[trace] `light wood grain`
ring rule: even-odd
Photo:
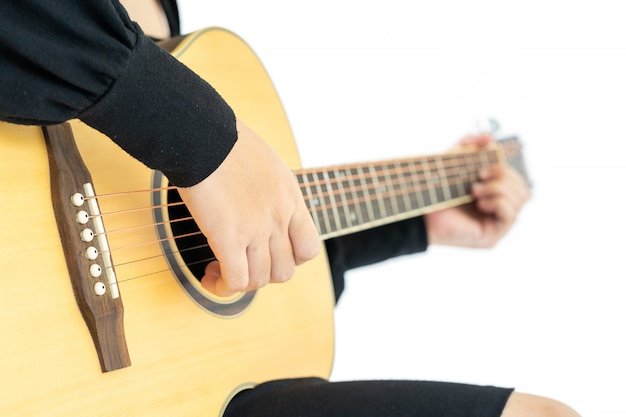
[[[0,272],[4,288],[0,293],[0,331],[3,339],[0,349],[0,415],[21,416],[218,416],[226,400],[237,387],[277,378],[314,375],[329,376],[333,355],[333,296],[325,255],[297,269],[297,276],[287,284],[271,286],[258,292],[247,311],[234,318],[219,318],[199,308],[178,285],[162,256],[116,268],[125,310],[125,332],[132,363],[131,367],[102,374],[89,333],[74,299],[51,206],[47,158],[40,128],[0,124],[0,234]],[[258,59],[245,43],[228,31],[212,29],[189,36],[173,54],[213,84],[245,122],[266,138],[293,168],[300,164],[290,127],[274,88]],[[152,172],[131,158],[103,136],[78,121],[71,122],[80,151],[92,176],[97,194],[149,189]],[[155,229],[149,227],[108,236],[112,249],[156,240]],[[105,218],[107,231],[153,222],[150,210]],[[161,247],[155,243],[112,252],[115,264],[158,255]],[[101,212],[124,210],[125,206],[150,205],[148,193],[137,193],[120,200],[101,199]]]

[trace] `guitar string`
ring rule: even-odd
[[[432,167],[433,161],[422,158],[421,160],[410,159],[391,161],[380,164],[376,168],[383,168],[385,177],[381,182],[383,187],[391,187],[394,192],[393,194],[387,193],[387,197],[394,195],[397,197],[395,185],[398,184],[399,178],[408,176],[405,168],[398,170],[397,166],[411,168],[409,175],[412,179],[411,184],[419,183],[420,187],[404,187],[404,192],[399,195],[403,195],[408,191],[413,192],[418,189],[421,193],[425,189],[420,185],[427,185],[429,181],[426,174],[426,170],[415,170],[415,164],[420,163],[423,165],[427,162],[429,171],[433,171]],[[459,153],[455,154],[447,154],[435,160],[435,164],[443,165],[444,171],[451,166],[458,170],[469,167],[476,169],[475,153]],[[359,187],[355,190],[351,190],[352,193],[364,190],[363,183],[364,181],[369,192],[372,182],[367,181],[373,177],[380,181],[381,176],[368,174],[359,178]],[[177,206],[183,204],[182,202],[177,202],[158,206],[141,208],[137,209],[106,213],[104,215],[120,214],[128,211],[149,210],[166,207]],[[209,244],[203,244],[187,248],[170,251],[169,254],[181,254],[184,252],[207,248]],[[117,267],[121,267],[138,262],[162,257],[161,250],[155,255],[136,260],[130,261],[125,263],[117,264]],[[118,281],[123,282],[165,272],[170,270],[168,267],[162,270],[151,272]],[[215,260],[215,256],[191,262],[184,262],[185,265],[190,266]],[[128,191],[130,192],[115,193],[97,196],[96,198],[110,197],[128,194],[136,194],[138,191]],[[446,176],[448,186],[452,186],[464,183],[463,181],[451,181],[452,174],[448,172]],[[151,193],[159,191],[170,190],[177,188],[172,186],[158,188],[142,191]],[[194,220],[190,217],[187,217],[158,223],[161,224]],[[353,169],[359,165],[356,164],[339,167],[335,167],[335,169],[341,169],[345,171]],[[306,174],[315,171],[309,170],[300,170],[293,173],[305,178]],[[201,234],[199,231],[183,235],[173,236],[174,239],[189,236]],[[143,227],[153,227],[154,224],[143,226],[136,226],[125,230],[137,229]],[[469,164],[465,163],[469,154],[473,158]],[[465,162],[463,164],[453,163],[460,158]],[[335,183],[340,180],[333,177],[330,183]],[[343,203],[353,204],[352,200],[348,201],[344,199]],[[434,171],[439,171],[441,166],[436,166]],[[125,229],[111,231],[108,233],[119,232]],[[319,206],[315,209],[325,209],[325,206]],[[312,198],[319,198],[319,195],[313,195]],[[114,252],[123,249],[118,247]],[[299,184],[306,187],[307,183]],[[132,245],[125,248],[128,248],[139,245]],[[156,241],[161,242],[168,238]],[[335,192],[331,184],[330,188]],[[390,168],[392,162],[394,167]],[[455,177],[459,172],[455,172]],[[494,162],[487,158],[491,163]],[[388,178],[392,179],[390,182]]]
[[[135,259],[131,261],[116,263],[116,267],[121,267],[133,264],[133,263],[140,262],[163,257],[160,250],[159,253],[155,255],[147,256],[139,259]],[[166,252],[166,255],[182,254],[182,253],[196,250],[201,249],[207,248],[210,246],[207,244],[201,244],[203,245],[198,245],[190,247],[187,247],[183,249],[174,250]],[[213,256],[194,263],[217,259]],[[115,252],[115,250],[112,251]]]
[[[126,191],[122,191],[111,193],[104,194],[100,194],[96,196],[97,198],[114,197],[136,194],[146,193],[150,193],[160,191],[167,191],[177,188],[174,186],[167,186],[165,187],[157,187],[149,189],[136,190]],[[87,198],[93,198],[95,197],[85,197]]]
[[[376,194],[377,199],[387,199],[398,198],[418,192],[422,193],[431,189],[428,183],[431,182],[426,176],[418,176],[419,184],[412,183],[408,186],[404,186],[400,191],[395,187],[399,182],[399,178],[390,181],[385,178],[377,183],[367,182],[375,176],[369,174],[360,176],[353,176],[359,181],[359,186],[350,188],[348,192],[353,196],[361,192],[370,194]],[[356,204],[362,204],[366,199],[363,197],[356,199],[353,198],[349,200],[345,199],[346,192],[327,186],[326,189],[331,188],[333,193],[326,191],[319,193],[304,195],[305,201],[309,201],[322,198],[324,202],[330,196],[339,197],[340,203],[331,205],[327,204],[323,205],[318,204],[309,209],[318,211],[333,208],[337,208],[342,209],[346,207],[352,207]],[[110,230],[105,233],[107,235],[115,233],[126,232],[144,228],[184,221],[193,219],[189,216],[183,218],[135,226],[119,229]],[[150,210],[183,205],[183,202],[177,202],[160,205],[143,207],[104,213],[100,214],[99,217],[104,217],[145,210]],[[98,198],[105,197],[120,196],[145,192],[153,192],[149,190],[122,192],[112,194],[100,195],[90,198]],[[455,180],[449,177],[446,181],[448,187],[453,187],[468,183],[463,179]],[[299,185],[305,187],[308,185],[321,185],[320,179],[309,182],[303,182]],[[398,169],[391,169],[386,172],[392,176],[397,174]],[[345,181],[349,178],[345,177],[340,179],[335,178],[330,182]],[[412,172],[411,176],[415,176],[414,170],[410,171],[404,169],[399,171],[403,174],[407,172]],[[390,187],[392,191],[380,192],[379,188],[389,189]],[[171,189],[176,187],[168,187],[154,190]],[[147,242],[139,245],[151,244],[156,242]],[[117,250],[127,248],[116,248]],[[425,178],[427,181],[420,181]],[[325,185],[329,182],[325,181]]]
[[[400,189],[395,186],[402,183],[397,179],[390,181],[385,179],[377,183],[367,182],[373,176],[353,176],[360,184],[356,187],[352,187],[347,191],[337,190],[329,186],[324,188],[330,188],[332,192],[326,191],[304,195],[304,201],[321,200],[326,201],[331,196],[340,197],[341,202],[333,204],[316,205],[308,209],[319,211],[335,207],[341,209],[368,201],[365,197],[345,199],[346,194],[353,196],[361,192],[365,194],[376,194],[376,200],[399,198],[407,195],[429,191],[432,187],[426,182],[421,181],[417,184],[406,185]],[[108,230],[105,235],[134,231],[139,229],[192,220],[191,216],[186,217],[117,229]],[[143,211],[183,205],[183,202],[177,202],[116,211],[103,213],[97,216],[88,216],[92,218],[99,217],[103,218],[133,212]],[[446,181],[448,188],[466,184],[470,182],[461,177],[449,177]],[[329,180],[323,183],[319,180],[300,183],[300,186],[328,184]],[[379,192],[381,188],[386,190],[391,189],[391,191]],[[91,198],[100,198],[99,195]],[[347,177],[340,180],[346,181]]]
[[[117,253],[142,246],[162,242],[170,238],[162,238],[156,240],[114,248],[110,250],[113,253]],[[198,236],[202,234],[199,230],[198,232],[193,232],[184,234],[174,235],[173,238],[176,239],[194,236]],[[209,247],[207,243],[206,245],[200,245],[190,248],[184,249],[180,251],[173,251],[171,254],[184,252],[188,250],[197,250],[197,249]],[[161,255],[156,255],[139,259],[123,263],[117,265],[120,266],[142,261],[153,258]],[[135,230],[144,227],[152,227],[153,223],[141,226],[136,226],[131,228],[112,231],[107,232],[107,234],[124,230]],[[176,219],[168,223],[183,221],[193,221],[192,217],[184,217],[186,218]],[[206,259],[199,262],[205,262],[211,259]],[[345,203],[352,204],[351,201],[345,201]],[[456,185],[456,183],[452,181],[451,185]],[[161,222],[157,224],[164,224],[168,222]],[[318,207],[319,209],[323,209],[326,207]]]
[[[458,151],[434,156],[424,156],[416,158],[403,158],[373,163],[359,163],[331,166],[323,169],[317,168],[302,168],[294,171],[294,174],[299,175],[315,174],[321,172],[328,172],[336,170],[341,171],[345,171],[354,169],[372,167],[376,168],[401,165],[404,164],[428,163],[429,167],[442,161],[444,169],[455,168],[460,169],[464,167],[473,167],[479,159],[487,155],[487,160],[495,163],[499,161],[497,149],[503,150],[507,155],[511,152],[506,152],[507,148],[512,147],[516,150],[520,147],[516,143],[504,144],[500,143],[497,148],[491,147],[476,151],[473,146],[470,148],[475,150]],[[85,197],[88,198],[101,198],[121,196],[130,194],[145,193],[151,193],[159,191],[168,191],[178,188],[174,186],[161,187],[141,190],[136,190],[104,194],[100,194],[95,197]],[[425,171],[412,171],[400,170],[401,175],[410,172],[425,174]],[[472,161],[460,164],[454,161],[460,159],[466,160],[470,156]],[[137,210],[153,209],[157,207],[138,208]],[[392,168],[391,173],[398,173],[397,168]],[[171,205],[180,205],[185,203],[178,202]]]
[[[301,189],[316,190],[312,193],[304,192],[305,200],[318,200],[325,197],[333,198],[340,197],[346,192],[335,189],[334,184],[341,184],[343,190],[345,183],[358,182],[358,188],[350,185],[344,187],[352,194],[361,192],[380,195],[377,189],[393,190],[392,194],[388,192],[381,197],[385,198],[402,197],[407,191],[414,192],[422,192],[430,190],[434,180],[443,183],[442,178],[449,185],[457,186],[461,183],[453,179],[467,176],[472,178],[485,164],[477,158],[473,158],[468,164],[467,160],[468,155],[474,155],[466,152],[466,154],[452,154],[441,159],[426,161],[430,170],[415,169],[414,165],[418,162],[412,159],[400,159],[383,163],[377,165],[363,164],[345,165],[327,168],[323,170],[306,169],[298,171],[297,175],[302,178],[300,185]],[[375,170],[382,169],[382,175],[372,175],[369,169],[362,174],[358,174],[358,168],[374,166]],[[396,193],[398,183],[402,186],[402,194]],[[492,163],[496,163],[492,155],[488,155],[487,159]],[[462,165],[455,161],[460,159],[464,160]],[[410,182],[402,181],[408,177],[412,178]],[[327,191],[318,192],[322,187]],[[433,172],[437,175],[428,175]],[[443,168],[444,174],[440,175]],[[339,177],[334,173],[339,172]],[[324,172],[331,175],[325,176]],[[398,166],[404,167],[398,170]],[[455,168],[454,172],[449,168]],[[319,205],[314,209],[320,209]],[[311,175],[313,180],[308,179]],[[424,164],[424,160],[419,163]]]
[[[172,270],[169,268],[165,268],[158,270],[144,273],[140,275],[134,275],[136,276],[120,279],[117,280],[118,284],[127,282],[166,272],[170,272]],[[202,264],[218,260],[214,257],[210,257],[192,262],[186,262],[183,264],[176,265],[180,268],[184,266],[192,266],[198,264]],[[141,260],[142,261],[157,258],[161,258],[163,254],[159,254],[152,257]],[[124,265],[116,265],[115,267],[117,268]],[[176,251],[172,252],[176,254]]]
[[[161,258],[162,254],[160,250],[153,255],[122,263],[116,264],[116,268],[123,268],[127,266],[150,260],[156,258]],[[114,257],[116,253],[152,243],[159,243],[170,239],[166,238],[162,238],[152,242],[148,242],[110,249]],[[118,280],[120,282],[125,282],[150,276],[169,271],[169,268],[163,268],[163,269],[142,274]],[[217,259],[213,256],[189,262],[184,260],[182,264],[178,263],[178,267],[186,266],[189,267],[194,265],[207,263]],[[194,250],[209,248],[208,242],[207,244],[197,245],[193,247],[181,249],[174,251],[168,251],[167,255],[177,254]],[[201,231],[185,234],[172,236],[175,240],[181,238],[199,235],[201,235]],[[174,220],[183,221],[192,221],[192,217],[188,217]],[[451,182],[450,185],[453,186],[459,183],[465,183],[463,182]],[[348,205],[352,204],[351,201],[345,201]],[[316,208],[319,209],[324,209],[324,206]],[[153,226],[152,225],[140,226],[143,227]],[[137,229],[136,228],[128,228],[130,229]],[[112,233],[112,231],[107,233]]]
[[[453,163],[454,159],[466,159],[469,155],[475,159],[479,158],[481,154],[489,154],[490,160],[497,151],[491,147],[484,150],[457,152],[434,156],[430,156],[415,158],[403,158],[374,163],[359,163],[331,166],[323,169],[315,168],[304,168],[294,171],[294,174],[299,175],[313,174],[325,171],[338,170],[346,170],[355,169],[361,167],[368,167],[372,166],[376,168],[394,165],[411,164],[422,163],[426,160],[429,164],[436,163],[440,160],[443,160],[445,169],[452,168],[461,168],[465,166],[472,166],[472,162],[463,164]],[[158,191],[168,191],[177,188],[174,186],[168,186],[149,189],[100,194],[95,197],[87,197],[90,198],[101,198],[121,196],[130,194],[147,193],[152,193]],[[402,169],[401,173],[411,172]],[[174,203],[174,205],[179,205],[184,203]],[[149,208],[140,208],[140,210]]]
[[[309,175],[298,174],[303,178],[300,184],[301,189],[308,190],[316,190],[324,188],[322,192],[303,192],[306,202],[314,202],[309,204],[312,210],[325,210],[328,206],[321,206],[317,204],[321,198],[324,201],[339,198],[343,204],[354,205],[355,200],[346,200],[344,195],[349,194],[353,196],[361,191],[365,191],[370,195],[375,194],[378,200],[394,199],[418,192],[422,193],[431,189],[433,184],[441,184],[441,188],[445,187],[450,188],[475,181],[478,177],[478,168],[485,166],[479,161],[474,161],[463,166],[457,164],[444,167],[444,175],[426,175],[425,171],[417,172],[413,169],[397,169],[398,162],[390,170],[388,165],[381,165],[377,168],[382,167],[382,175],[354,174],[355,168],[348,168],[344,166],[334,172],[339,171],[344,175],[329,177],[319,175],[319,171],[308,171],[314,175],[313,180],[309,180]],[[439,174],[441,169],[436,167],[431,170]],[[352,183],[359,183],[358,187],[346,185]],[[449,171],[450,166],[458,169],[455,171]],[[408,171],[411,181],[406,181]],[[363,197],[356,201],[356,203],[362,203]],[[380,190],[386,191],[382,194]],[[337,207],[342,208],[341,204]]]
[[[358,191],[351,187],[349,191],[332,189],[332,193],[328,192],[316,193],[305,199],[307,206],[312,213],[318,229],[322,232],[322,225],[320,219],[320,213],[333,211],[334,215],[332,224],[325,223],[325,233],[335,232],[348,227],[356,227],[377,221],[388,219],[426,207],[455,200],[467,198],[472,193],[465,187],[469,187],[470,182],[458,177],[458,180],[447,179],[446,186],[435,187],[423,185],[413,186],[404,186],[400,189],[393,187],[389,192],[387,183],[372,184],[370,188],[370,199],[365,196],[358,197]],[[431,196],[424,193],[436,190],[441,190],[445,188],[449,190],[456,188],[454,197],[440,199],[439,195]],[[373,215],[369,215],[364,204],[370,203]],[[430,204],[419,204],[429,200]],[[421,200],[416,195],[422,194]]]
[[[332,170],[350,171],[363,166],[373,166],[376,168],[387,167],[394,163],[394,167],[385,171],[391,176],[398,176],[391,183],[385,179],[380,182],[384,185],[396,184],[400,181],[401,175],[407,178],[407,173],[413,178],[417,178],[420,183],[428,184],[433,177],[428,175],[426,171],[422,171],[413,169],[404,169],[398,170],[395,166],[410,163],[415,163],[416,160],[404,159],[397,159],[399,160],[387,161],[378,165],[354,164],[326,168],[322,170],[306,169],[295,170],[293,174],[303,176],[313,173],[328,172]],[[379,179],[382,177],[370,174],[368,169],[368,174],[358,176],[352,175],[339,178],[334,177],[322,183],[320,180],[304,181],[300,183],[302,186],[334,183],[352,178],[360,181],[360,185],[368,186],[368,188],[358,188],[354,190],[355,192],[364,191],[372,191],[367,181],[374,178]],[[86,199],[101,199],[111,197],[116,197],[133,194],[150,193],[158,191],[176,189],[173,186],[159,188],[104,194],[99,194],[93,197],[86,197]],[[147,210],[152,210],[164,207],[170,207],[184,205],[183,201],[156,206],[149,206],[118,211],[101,213],[102,217],[118,214],[125,214],[129,212]],[[472,172],[476,166],[476,162],[460,164],[449,164],[450,158],[446,158],[444,162],[444,169],[453,168],[459,169],[470,168]],[[440,171],[439,167],[435,167],[432,171]],[[316,193],[311,197],[320,197]],[[453,156],[454,158],[458,159],[462,156]],[[445,177],[452,177],[452,175],[446,175]]]
[[[469,170],[464,170],[458,165],[454,166],[460,169],[453,171],[447,170],[445,175],[427,175],[425,171],[416,172],[416,170],[399,170],[395,168],[389,169],[385,166],[382,175],[378,175],[351,173],[345,176],[345,172],[351,172],[355,168],[343,168],[339,170],[341,174],[339,177],[335,176],[331,178],[317,175],[321,172],[330,172],[328,171],[314,171],[316,179],[309,180],[307,175],[300,183],[301,188],[309,187],[313,189],[317,189],[319,185],[334,192],[333,184],[348,183],[351,181],[359,181],[359,187],[347,187],[351,192],[368,191],[374,191],[378,188],[386,188],[397,189],[396,185],[405,185],[408,183],[402,180],[408,177],[414,179],[408,184],[420,186],[419,190],[424,191],[423,185],[427,186],[440,179],[444,178],[448,184],[455,178],[477,176],[478,171],[477,167],[482,169],[482,164],[473,163],[464,166],[472,168]],[[324,197],[331,194],[327,191],[321,193],[317,192],[312,194],[308,193],[305,198],[315,198]],[[436,167],[431,170],[439,173],[440,169]],[[419,188],[413,187],[411,191],[415,191]],[[453,185],[458,185],[458,182],[454,182]],[[302,175],[299,171],[297,175]],[[362,187],[364,184],[366,188]]]
[[[114,266],[116,269],[125,267],[157,258],[163,258],[163,252],[159,249],[154,255],[146,256],[128,261],[118,263],[116,262]],[[170,251],[166,251],[164,255],[170,255],[179,254],[200,249],[209,248],[208,242],[207,244],[197,245],[192,247]],[[163,268],[165,269],[150,272],[122,279],[118,279],[118,283],[125,282],[171,270],[168,268]],[[131,245],[121,248],[116,248],[105,251],[103,253],[109,252],[113,258],[123,250],[128,251],[147,244],[147,243],[141,243],[143,244]],[[185,262],[182,264],[178,264],[178,268],[185,265],[188,267],[193,265],[206,263],[217,259],[213,256],[212,256],[190,262]],[[195,232],[189,234],[174,236],[174,239],[189,237],[193,235],[200,235],[202,232]],[[170,238],[165,238],[148,243],[158,243],[168,240]]]
[[[407,169],[398,170],[396,167],[404,162],[397,162],[392,169],[388,168],[390,162],[386,162],[386,176],[391,176],[395,175],[399,172],[406,175]],[[146,245],[152,243],[158,243],[168,239],[166,238],[155,241],[132,245],[128,245],[124,247],[112,249],[112,251],[116,252],[134,247]],[[106,197],[119,196],[141,192],[154,192],[151,190],[145,190],[141,191],[121,192],[98,196],[95,198]],[[129,210],[128,211],[133,211],[152,209],[184,204],[179,202],[157,206],[147,207]],[[120,232],[126,230],[135,230],[144,227],[153,227],[154,223],[143,226],[135,226],[130,228],[113,230],[106,233],[111,233]],[[159,254],[145,258],[132,261],[121,264],[117,266],[123,266],[128,264],[146,260],[161,256],[160,252]],[[191,216],[186,218],[176,219],[165,222],[158,222],[161,224],[192,220]],[[194,250],[200,248],[208,247],[208,244],[172,252],[173,253],[178,253],[190,250]],[[176,239],[201,234],[200,231],[173,237]],[[192,263],[205,263],[216,258],[212,257],[194,262]],[[176,187],[162,187],[164,188],[154,189],[154,191],[168,190]],[[404,191],[415,191],[416,187],[406,187]],[[453,186],[461,183],[448,180],[448,184]],[[127,211],[104,213],[107,215],[119,214]],[[343,204],[354,204],[353,200],[348,201],[346,199]],[[366,180],[373,176],[369,174],[361,177]],[[445,159],[447,160],[460,158],[458,155]],[[324,206],[317,206],[316,210],[324,209]],[[411,175],[416,176],[415,170],[411,170]],[[386,193],[387,197],[392,196],[397,194]],[[467,165],[474,167],[475,163]],[[398,183],[397,179],[391,183]],[[382,183],[389,183],[385,179]],[[366,184],[367,188],[370,189],[369,184]],[[298,171],[297,174],[301,174],[302,171]],[[460,166],[456,163],[455,167]],[[362,184],[359,188],[363,189]],[[158,272],[154,272],[147,275],[153,274]],[[343,169],[349,169],[344,166]],[[422,186],[419,190],[423,190]],[[135,276],[133,279],[139,278]]]

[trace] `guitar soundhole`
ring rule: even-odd
[[[176,189],[171,189],[167,191],[168,210],[171,230],[173,235],[181,257],[192,274],[198,281],[202,278],[206,265],[215,258],[213,253],[207,242],[206,238],[200,232],[198,227],[186,206],[182,204],[182,200]]]
[[[187,294],[202,308],[208,312],[221,316],[233,316],[241,314],[250,304],[256,292],[252,291],[226,298],[218,297],[201,287],[200,282],[207,264],[216,259],[205,237],[200,231],[176,189],[168,189],[168,182],[159,171],[153,171],[153,182],[152,203],[156,229],[164,256],[167,261],[172,272]]]

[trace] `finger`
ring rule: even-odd
[[[249,245],[246,251],[248,268],[248,280],[246,290],[251,290],[260,288],[266,285],[270,282],[270,277],[272,261],[271,254],[269,248],[269,239],[260,238],[255,244]]]
[[[523,176],[516,171],[510,168],[510,174],[505,180],[510,184],[509,187],[515,195],[517,201],[520,206],[524,205],[531,197],[531,191],[527,181]]]
[[[475,183],[475,197],[491,196],[505,193],[508,191],[513,192],[522,185],[516,182],[510,175],[505,175],[505,168],[499,165],[493,165],[493,166],[482,168],[478,173],[479,182]]]
[[[481,181],[492,181],[501,180],[503,185],[502,186],[506,188],[520,192],[520,194],[528,198],[531,193],[526,180],[518,171],[507,165],[497,164],[482,168],[477,175]]]
[[[475,188],[472,189],[473,195],[477,198],[492,196],[500,196],[512,202],[517,211],[530,199],[530,191],[523,177],[510,167],[495,166],[483,169],[478,175],[482,182],[477,184]]]
[[[291,243],[294,260],[297,266],[317,256],[321,249],[321,240],[311,216],[303,201],[299,201],[296,209],[289,225],[288,232]]]
[[[498,216],[501,209],[501,206],[506,204],[516,210],[518,204],[514,194],[508,190],[492,183],[475,183],[472,188],[472,193],[476,200],[475,204],[477,208],[481,213],[494,215]]]
[[[203,277],[201,279],[201,286],[205,289],[212,293],[217,295],[216,290],[216,285],[217,281],[221,278],[220,266],[218,261],[209,262],[205,268]]]
[[[216,249],[211,245],[214,250],[215,255],[219,262],[219,277],[215,278],[214,293],[219,296],[229,296],[247,289],[249,280],[248,263],[248,257],[245,249],[236,250],[237,246],[226,246]],[[213,268],[211,271],[214,273],[216,272]]]
[[[217,261],[211,261],[205,268],[204,274],[200,281],[203,288],[218,296],[225,297],[231,296],[239,292],[239,291],[229,289],[224,280],[221,273],[220,263]]]
[[[270,245],[271,261],[270,282],[275,283],[282,283],[287,281],[292,278],[295,272],[295,261],[292,246],[287,232],[271,238],[269,245]]]
[[[523,182],[517,180],[510,169],[504,168],[498,166],[484,170],[488,173],[483,173],[482,178],[489,178],[483,182],[474,184],[471,191],[476,199],[476,207],[480,212],[492,215],[501,221],[507,224],[514,222],[517,216],[527,199],[528,190]]]
[[[476,134],[474,135],[466,135],[459,141],[459,145],[468,146],[476,146],[483,147],[488,145],[494,138],[489,134]]]
[[[515,221],[518,212],[509,204],[495,201],[492,199],[484,199],[476,204],[480,206],[479,209],[484,213],[489,213],[489,215],[483,217],[481,221],[482,237],[480,246],[485,247],[493,247],[506,232],[511,228]]]
[[[500,197],[488,197],[477,200],[476,203],[477,207],[480,212],[490,215],[504,223],[513,223],[515,220],[519,211],[513,202],[508,199]]]
[[[496,218],[500,220],[506,229],[507,229],[514,223],[517,218],[520,209],[516,206],[512,200],[500,199],[503,201],[496,201],[495,204],[494,211]]]

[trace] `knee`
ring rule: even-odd
[[[533,395],[513,392],[507,402],[501,417],[582,417],[576,411],[566,404],[556,400],[544,397]]]

